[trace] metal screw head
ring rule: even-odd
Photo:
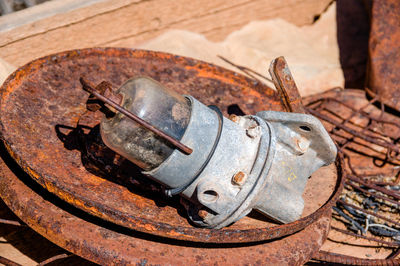
[[[299,137],[301,138],[296,138],[295,141],[297,148],[299,152],[304,153],[307,151],[310,144],[310,140],[309,142],[306,138],[303,137]]]
[[[232,178],[232,183],[236,185],[242,186],[246,181],[247,177],[247,174],[241,171],[237,172]]]
[[[198,216],[204,220],[208,215],[209,214],[208,211],[204,210],[205,209],[200,209],[198,212]]]

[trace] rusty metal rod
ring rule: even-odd
[[[360,110],[358,112],[368,118],[377,122],[388,124],[395,126],[399,128],[400,128],[400,125],[394,122],[380,118],[376,118],[370,115],[368,112],[361,110],[363,108],[360,108]],[[328,97],[329,98],[325,98],[322,100],[332,101],[336,102],[355,112],[357,111],[357,109],[345,103],[344,102],[334,98]],[[374,100],[369,101],[369,104],[367,104],[368,106],[376,102],[377,100],[377,98],[372,99]]]
[[[352,123],[353,125],[364,129],[361,132],[351,128],[338,121],[337,121],[314,110],[311,110],[313,111],[309,113],[316,112],[314,115],[326,121],[352,135],[354,140],[354,137],[357,137],[365,141],[367,141],[380,146],[388,149],[389,150],[394,149],[398,152],[399,149],[400,151],[400,147],[398,147],[394,144],[385,140],[385,139],[380,136],[383,136],[384,138],[383,134],[378,133],[380,132],[369,131],[372,133],[377,135],[367,135],[364,131],[369,129],[371,125],[364,127],[360,125]],[[344,120],[345,119],[339,116],[334,112],[329,110],[330,109],[323,109],[333,115],[334,115],[340,119]]]
[[[324,111],[342,120],[341,122],[337,121],[337,123],[344,124],[348,123],[349,124],[353,126],[364,130],[365,126],[355,123],[352,121],[351,120],[352,116],[350,116],[347,118],[346,119],[342,117],[335,111],[329,109],[325,107],[321,107],[323,108],[320,108],[320,114],[323,110]],[[339,130],[338,128],[334,127],[332,130],[333,133]],[[357,114],[355,113],[354,113],[355,115]],[[355,128],[354,130],[356,130]]]
[[[344,119],[336,113],[328,109],[324,108],[324,110],[339,118],[343,120],[341,123],[343,125],[349,123],[355,126],[362,128],[359,134],[363,134],[367,130],[374,134],[379,135],[376,137],[385,142],[388,136],[376,131],[372,127],[373,123],[371,122],[382,123],[387,122],[382,120],[382,119],[384,113],[381,109],[381,113],[378,119],[374,118],[368,113],[363,110],[372,104],[377,101],[377,97],[371,100],[365,105],[359,109],[356,109],[350,106],[339,100],[332,98],[325,98],[329,101],[330,100],[339,103],[352,110],[352,114],[348,118]],[[365,116],[370,122],[366,127],[349,121],[357,114],[361,114]],[[354,142],[355,135],[350,138],[346,142],[342,144],[341,148],[343,149],[348,145]],[[332,130],[332,134],[336,132],[337,126]],[[375,137],[370,135],[369,137]],[[392,122],[389,122],[390,123],[396,124]],[[388,153],[390,150],[388,148]],[[391,140],[393,139],[389,137]]]
[[[89,82],[85,78],[81,77],[80,81],[84,89],[89,92],[93,95],[98,99],[111,106],[115,109],[131,119],[142,126],[171,143],[180,150],[189,155],[194,151],[184,144],[160,130],[155,127],[139,117],[132,113],[113,101],[97,92],[93,87],[89,85]]]
[[[272,83],[273,82],[272,79],[269,78],[245,66],[237,65],[239,64],[234,63],[226,58],[220,55],[217,55],[220,59],[231,65],[235,67],[252,78],[260,82],[259,79],[254,76],[255,74],[256,75]],[[253,73],[254,75],[252,75]]]
[[[371,126],[375,125],[372,123],[384,123],[382,122],[378,122],[373,120],[369,117],[365,117],[370,121],[369,125],[365,126],[349,121],[352,117],[349,117],[346,119],[343,118],[335,112],[330,110],[326,108],[321,109],[329,113],[342,120],[344,120],[343,121],[339,123],[343,125],[347,123],[348,123],[354,126],[363,129],[358,133],[361,134],[367,130],[374,135],[369,135],[369,137],[375,137],[380,139],[385,142],[388,137],[391,141],[395,141],[395,139],[380,132],[376,130]],[[338,131],[337,127],[333,129],[332,128],[332,133],[336,133],[336,131]]]
[[[22,266],[22,265],[8,259],[4,257],[0,256],[0,263],[7,266]]]
[[[400,206],[400,202],[396,201],[393,200],[387,197],[374,193],[368,191],[355,184],[351,182],[346,181],[345,183],[362,192],[366,194],[368,194],[374,197],[378,198],[382,200],[387,201],[395,205]]]
[[[62,254],[56,255],[47,259],[46,260],[39,263],[38,266],[43,266],[51,263],[57,260],[64,259],[72,256],[72,254],[64,254],[66,253]]]
[[[347,153],[343,152],[344,157],[347,158],[347,165],[351,172],[351,173],[345,169],[346,173],[346,175],[353,173],[352,174],[358,177],[363,178],[361,174],[357,173],[356,169],[353,166],[351,162],[350,154],[349,156]],[[363,175],[364,177],[366,176],[364,175]]]
[[[354,136],[348,137],[344,135],[342,135],[337,132],[336,132],[331,135],[331,136],[335,137],[334,138],[338,143],[340,149],[342,150],[348,146],[351,145],[349,149],[356,149],[354,146],[360,146],[364,148],[368,149],[375,153],[377,153],[373,156],[370,154],[364,153],[361,155],[364,155],[370,157],[375,157],[378,159],[383,161],[387,159],[386,157],[384,158],[378,156],[384,155],[385,157],[386,155],[387,154],[376,149],[372,146],[365,142],[354,140]],[[388,159],[390,163],[391,162],[395,163],[398,161],[394,160],[390,160]],[[357,153],[361,154],[359,150],[357,150]]]
[[[395,191],[391,191],[389,190],[378,186],[370,183],[371,182],[366,182],[355,176],[351,175],[347,175],[347,178],[362,185],[383,193],[393,197],[400,200],[400,194],[396,193]]]
[[[392,258],[382,259],[366,259],[349,256],[321,250],[318,252],[313,257],[313,259],[320,261],[322,261],[336,264],[359,265],[381,265],[379,266],[386,265],[399,265],[400,261],[400,260]]]
[[[357,172],[354,168],[351,163],[351,160],[349,155],[345,153],[343,153],[345,157],[346,157],[348,162],[348,166],[350,169],[353,175],[357,176],[359,178],[364,178],[373,177],[377,176],[377,174],[369,175],[363,174],[362,176],[358,173]],[[378,185],[382,185],[386,184],[391,186],[395,186],[399,185],[400,181],[400,175],[398,175],[395,181],[392,183],[378,182],[380,181],[374,182],[370,182]],[[349,174],[351,173],[346,173]]]
[[[390,247],[399,247],[400,245],[393,242],[390,242],[379,239],[372,237],[365,236],[361,235],[345,230],[332,226],[331,225],[331,229],[332,229],[341,233],[356,237],[357,237],[372,241],[389,246]]]
[[[352,204],[350,204],[340,199],[337,202],[344,205],[348,206],[365,214],[367,214],[378,218],[394,224],[398,226],[400,226],[400,223],[397,222],[378,214],[356,206]]]
[[[390,259],[393,259],[400,255],[400,248],[398,248],[396,252],[395,252],[386,258]],[[400,264],[400,261],[399,262]]]
[[[399,182],[396,180],[393,182],[392,183],[380,181],[369,180],[369,182],[370,182],[376,185],[383,186],[396,186],[399,184],[397,183],[396,182],[396,181]]]
[[[351,120],[355,115],[359,114],[364,111],[363,110],[371,105],[377,99],[372,99],[374,100],[370,101],[365,105],[360,108],[361,109],[349,108],[352,112],[350,116],[349,116],[345,119],[340,117],[343,121],[342,120],[342,124],[345,124]],[[331,99],[336,102],[338,102],[347,107],[346,104],[342,103],[341,101],[331,98],[327,98],[325,99],[329,101]],[[336,115],[338,114],[334,113],[332,114]]]
[[[376,118],[372,116],[367,112],[363,110],[356,111],[359,110],[355,108],[340,100],[330,97],[325,97],[327,98],[322,98],[314,100],[307,105],[315,110],[316,110],[316,106],[311,107],[311,106],[315,104],[320,103],[318,106],[320,106],[326,102],[331,101],[337,102],[338,103],[346,107],[354,112],[358,113],[365,116],[365,117],[380,123],[386,123],[400,128],[400,125],[399,125],[394,122],[388,120],[382,119],[382,115],[380,115],[380,118]],[[377,99],[379,98],[374,98],[367,103],[364,107],[367,107],[372,104],[379,100]],[[363,107],[359,108],[362,109]]]
[[[306,112],[302,103],[302,100],[295,82],[292,76],[289,68],[285,58],[281,56],[271,61],[271,64],[269,70],[270,75],[280,97],[281,101],[287,112],[304,113]]]
[[[374,139],[376,138],[361,133],[354,130],[348,127],[337,122],[333,119],[314,110],[310,108],[307,108],[307,111],[313,115],[330,123],[353,135],[359,138],[372,143],[397,152],[400,153],[400,148],[393,144],[379,139]]]
[[[393,141],[397,141],[391,137],[386,135],[371,128],[373,122],[377,123],[388,124],[400,128],[400,125],[397,123],[383,119],[384,114],[385,110],[384,104],[381,103],[381,112],[378,118],[373,117],[370,113],[364,111],[363,109],[367,107],[376,102],[379,99],[376,97],[371,100],[364,106],[357,110],[357,109],[351,106],[340,100],[331,97],[327,97],[329,98],[320,99],[321,104],[325,102],[332,101],[336,102],[348,108],[353,111],[353,114],[346,120],[338,115],[334,112],[332,112],[328,109],[324,108],[326,111],[343,120],[341,124],[348,122],[360,127],[362,125],[355,124],[348,120],[356,114],[360,114],[368,118],[371,123],[366,127],[362,127],[364,129],[359,133],[362,134],[366,130],[378,135],[383,142],[387,141],[379,136],[381,136],[389,139]],[[387,148],[387,156],[390,161],[396,161],[400,160],[399,156],[397,157],[391,157],[391,148]],[[342,145],[342,148],[346,147],[346,145],[351,143],[349,139],[347,142]],[[354,137],[350,140],[354,142]],[[388,141],[390,145],[394,145]],[[314,102],[315,104],[318,100]],[[373,137],[372,135],[368,137]],[[315,107],[312,108],[315,109]],[[332,130],[335,131],[335,129]]]
[[[17,221],[12,220],[2,219],[0,217],[0,223],[5,224],[13,225],[18,226],[24,226],[24,225]]]
[[[397,146],[394,139],[390,138],[391,141],[381,138],[386,136],[373,128],[373,123],[380,123],[400,127],[393,122],[383,119],[384,109],[381,104],[381,114],[378,116],[374,116],[363,110],[378,100],[376,98],[372,99],[368,104],[359,109],[357,109],[341,101],[334,98],[325,98],[320,100],[321,105],[330,101],[336,102],[348,108],[352,111],[351,115],[347,118],[343,118],[336,113],[326,109],[331,114],[340,119],[340,121],[325,115],[316,110],[312,110],[306,109],[311,113],[335,126],[332,133],[336,133],[337,129],[341,129],[346,132],[352,135],[350,138],[339,136],[345,139],[341,148],[344,148],[350,144],[356,142],[354,138],[358,138],[367,142],[376,144],[387,149],[387,154],[393,150],[398,152]],[[399,249],[394,256],[381,260],[377,260],[361,259],[349,256],[322,251],[313,257],[315,259],[330,262],[357,265],[399,265],[400,260],[394,260],[400,249]],[[355,175],[348,174],[347,178],[352,181],[345,182],[358,190],[384,200],[394,204],[399,205],[396,201],[379,194],[369,192],[359,187],[359,185],[368,187],[393,197],[398,200],[400,195],[393,191],[380,187],[375,183],[365,181],[362,176],[356,173],[351,164],[349,155],[345,154],[349,161],[349,168]],[[400,223],[391,220],[383,216],[347,203],[338,199],[338,203],[348,206],[365,214],[370,215],[391,223],[400,227]],[[387,245],[392,246],[397,242],[389,242],[370,237],[362,236],[337,228],[331,228],[342,233],[366,239]],[[363,115],[369,122],[367,126],[363,127],[350,121],[357,114]],[[349,123],[361,128],[361,130],[355,130],[345,123]],[[386,154],[386,160],[392,161]],[[366,134],[367,130],[373,134]],[[373,149],[363,144],[363,146]],[[351,182],[357,182],[357,184]]]

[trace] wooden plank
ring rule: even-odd
[[[105,1],[76,9],[73,9],[67,12],[61,13],[56,13],[54,16],[46,17],[40,14],[48,12],[48,9],[57,8],[52,0],[43,4],[49,3],[53,4],[40,9],[39,14],[35,14],[36,15],[43,18],[39,20],[33,21],[31,23],[23,24],[15,28],[11,28],[7,25],[15,21],[20,20],[20,12],[26,12],[26,15],[22,14],[22,16],[29,16],[32,11],[31,9],[27,9],[4,16],[0,17],[0,46],[33,36],[45,33],[52,30],[61,29],[70,25],[77,24],[81,22],[97,15],[107,13],[134,3],[142,0],[121,0],[119,1]],[[54,1],[58,4],[61,1]],[[37,6],[42,8],[42,5]],[[73,3],[76,0],[72,0]]]
[[[32,23],[39,20],[59,14],[64,13],[87,6],[91,5],[97,2],[104,1],[106,0],[88,0],[84,1],[78,0],[52,0],[20,11],[11,14],[0,16],[0,32],[8,31],[21,26]]]
[[[165,0],[124,0],[102,2],[63,14],[51,17],[8,31],[0,33],[0,57],[13,64],[18,66],[43,55],[70,49],[97,46],[124,46],[131,47],[156,36],[170,29],[183,29],[201,33],[212,40],[223,40],[226,35],[253,20],[262,20],[275,17],[283,18],[298,25],[311,24],[315,15],[322,13],[332,0],[287,0],[283,1],[267,0],[252,1],[248,0],[203,0],[199,1],[185,0],[177,0],[173,1]]]
[[[120,46],[131,46],[134,44],[139,43],[154,37],[170,29],[183,29],[203,34],[210,40],[215,41],[221,41],[232,32],[239,29],[251,21],[256,20],[262,20],[280,17],[296,25],[306,25],[312,23],[316,14],[320,14],[326,9],[330,2],[318,1],[316,5],[316,1],[268,1],[262,0],[260,1],[249,1],[236,6],[231,6],[225,10],[220,10],[191,19],[178,22],[180,23],[169,25],[160,25],[157,31],[145,32],[108,41],[99,45]],[[289,5],[282,5],[282,2],[285,2]],[[267,2],[270,4],[262,4]],[[296,12],[292,11],[296,8]]]

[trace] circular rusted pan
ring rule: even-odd
[[[90,261],[104,265],[222,265],[302,265],[310,259],[318,251],[325,240],[329,230],[330,218],[330,212],[326,213],[303,230],[288,237],[273,241],[267,241],[256,244],[219,244],[193,243],[150,236],[150,238],[143,234],[106,222],[101,219],[91,216],[67,204],[44,189],[36,183],[17,165],[0,144],[0,195],[4,201],[13,212],[30,227],[54,243],[65,249]]]
[[[29,175],[46,189],[72,205],[90,214],[119,225],[142,232],[165,237],[191,241],[222,243],[255,242],[281,237],[299,231],[326,213],[337,198],[341,189],[341,174],[337,174],[331,169],[323,169],[319,176],[311,178],[304,194],[306,205],[303,218],[290,224],[276,225],[257,215],[250,215],[231,226],[220,230],[196,228],[189,223],[177,199],[169,200],[162,197],[157,185],[152,183],[142,176],[138,170],[128,163],[124,162],[108,150],[100,147],[101,139],[96,132],[101,113],[80,117],[85,113],[88,94],[80,88],[79,77],[84,76],[95,84],[107,80],[117,87],[130,77],[140,75],[147,75],[182,94],[190,94],[206,104],[216,104],[226,115],[229,108],[249,114],[264,110],[281,110],[280,102],[272,89],[226,69],[192,59],[163,53],[138,50],[111,48],[96,48],[65,52],[38,59],[20,68],[9,77],[3,85],[0,92],[0,129],[6,147],[10,154]],[[84,125],[82,130],[74,130],[80,118],[80,124]]]

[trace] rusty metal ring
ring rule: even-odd
[[[147,237],[139,232],[132,231],[104,221],[96,217],[91,216],[67,204],[32,180],[10,157],[0,142],[0,195],[9,208],[28,225],[37,232],[52,242],[73,253],[101,265],[125,265],[146,264],[157,265],[170,264],[177,265],[210,264],[276,264],[300,265],[308,261],[320,247],[326,238],[329,229],[330,219],[330,213],[327,213],[322,217],[303,230],[286,238],[279,239],[274,241],[262,242],[257,245],[252,244],[230,245],[218,245],[206,243],[192,243],[167,239],[163,239],[153,236]]]
[[[124,213],[117,213],[105,204],[98,206],[85,201],[85,198],[77,198],[74,192],[57,183],[57,178],[39,172],[24,160],[25,153],[15,146],[19,143],[9,139],[9,134],[5,134],[10,124],[8,118],[10,113],[5,112],[11,102],[6,99],[13,95],[13,90],[19,86],[28,86],[24,92],[29,96],[32,90],[39,95],[47,86],[41,86],[40,82],[52,82],[47,80],[49,76],[60,78],[58,73],[53,74],[55,67],[61,68],[63,62],[69,68],[63,69],[62,81],[68,80],[68,75],[71,75],[70,79],[75,81],[75,76],[81,75],[78,71],[86,70],[94,73],[99,72],[98,65],[93,65],[93,60],[100,64],[106,64],[101,72],[104,76],[108,75],[115,79],[114,83],[118,84],[125,76],[130,75],[132,71],[142,72],[141,66],[152,75],[168,75],[173,63],[176,70],[184,80],[189,80],[195,94],[197,89],[196,78],[208,82],[207,88],[217,81],[222,86],[215,86],[223,90],[232,86],[240,92],[240,97],[250,97],[259,103],[268,103],[261,98],[269,96],[273,105],[278,101],[266,87],[262,88],[263,94],[253,89],[251,80],[231,71],[193,59],[157,52],[116,48],[95,48],[65,52],[40,58],[24,66],[12,74],[3,85],[0,94],[0,127],[6,148],[19,165],[38,183],[64,200],[89,213],[109,221],[142,232],[172,238],[197,242],[226,243],[255,242],[268,240],[292,234],[304,228],[323,215],[328,212],[337,199],[343,186],[342,162],[339,158],[336,163],[338,177],[334,191],[327,202],[315,212],[293,223],[275,226],[239,230],[234,228],[228,228],[221,230],[195,228],[191,226],[183,226],[173,227],[169,224],[131,215],[128,220]],[[82,89],[73,87],[77,84],[68,84],[68,90],[64,89],[60,92],[71,94],[73,90]],[[30,75],[42,75],[44,81],[29,79]],[[151,60],[157,61],[157,65],[150,64],[149,69],[145,69]],[[97,185],[101,180],[97,178],[89,181]],[[113,67],[117,67],[121,76],[116,76]],[[90,70],[85,64],[85,60],[90,60]],[[128,193],[121,188],[113,186],[123,193]],[[71,100],[82,98],[80,94]],[[59,84],[58,80],[54,80],[55,85]],[[47,72],[42,74],[43,67]],[[115,66],[118,62],[122,67]],[[228,101],[231,96],[226,95]],[[152,68],[158,68],[155,72]],[[263,109],[269,109],[265,105]],[[87,186],[83,190],[87,192]],[[134,66],[138,68],[132,70]],[[188,71],[187,76],[184,71]],[[23,125],[28,126],[29,123]]]

